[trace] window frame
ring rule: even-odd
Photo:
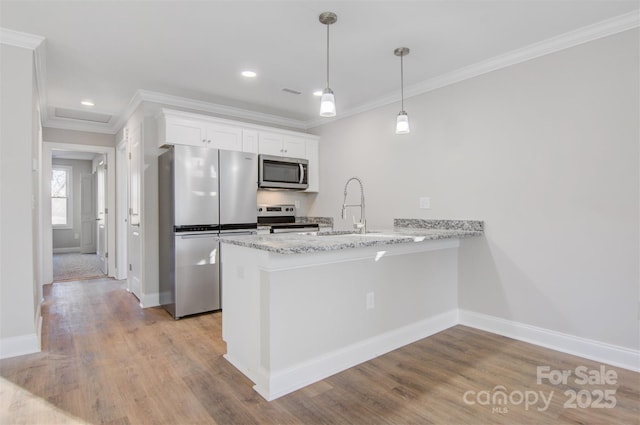
[[[65,197],[56,197],[55,198],[51,190],[50,199],[52,204],[51,211],[51,216],[50,218],[53,229],[73,229],[73,167],[66,165],[62,165],[52,164],[52,169],[51,167],[52,175],[55,170],[62,170],[66,172],[67,196]],[[60,199],[66,199],[67,203],[67,224],[53,224],[53,198]]]

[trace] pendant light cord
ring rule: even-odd
[[[400,55],[401,61],[401,110],[404,111],[404,103],[403,84],[403,58],[404,54],[402,54]]]
[[[327,58],[326,62],[327,70],[327,83],[326,87],[328,88],[330,87],[329,82],[329,26],[328,24],[326,25],[327,29]]]

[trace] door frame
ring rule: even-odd
[[[52,142],[43,141],[42,172],[42,196],[41,203],[42,209],[41,224],[42,232],[40,236],[42,255],[41,285],[53,282],[53,258],[51,212],[51,204],[49,200],[51,193],[51,184],[50,184],[53,150],[61,150],[87,152],[106,155],[107,164],[107,206],[108,210],[107,219],[107,249],[109,254],[108,261],[108,277],[115,277],[116,243],[115,231],[116,227],[116,207],[115,196],[116,192],[115,179],[116,164],[114,147]]]

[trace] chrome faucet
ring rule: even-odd
[[[357,177],[352,177],[346,182],[344,190],[344,197],[342,209],[342,218],[345,219],[346,217],[346,209],[350,207],[359,207],[361,213],[360,217],[360,221],[356,223],[354,217],[354,229],[358,230],[362,234],[366,233],[365,203],[365,198],[363,186],[362,181]],[[359,183],[361,195],[361,199],[360,204],[355,204],[347,205],[346,203],[348,184],[354,180]]]

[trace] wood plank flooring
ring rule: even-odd
[[[640,420],[640,374],[609,366],[618,375],[614,385],[578,385],[573,374],[566,384],[536,383],[537,366],[549,366],[553,370],[572,370],[583,365],[589,370],[598,370],[598,363],[462,326],[455,327],[350,369],[271,402],[267,402],[253,391],[251,382],[224,359],[225,345],[221,338],[221,313],[206,314],[175,321],[161,308],[140,309],[137,300],[126,291],[123,282],[107,280],[56,283],[46,289],[43,307],[43,353],[0,360],[0,424],[90,423],[95,424],[492,424],[532,423],[543,424],[571,423],[580,424],[637,424]],[[615,408],[571,407],[566,391],[580,393],[579,402],[589,406],[603,390],[614,391]],[[551,400],[546,408],[542,400],[526,406],[523,397],[533,397],[533,393]],[[501,389],[508,399],[494,398]]]

